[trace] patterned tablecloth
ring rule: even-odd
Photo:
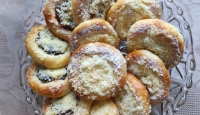
[[[19,56],[24,54],[19,54],[19,50],[24,41],[23,40],[24,34],[24,30],[27,30],[27,22],[30,17],[37,6],[42,0],[0,0],[0,115],[34,115],[34,107],[29,104],[32,100],[29,99],[24,91],[26,88],[22,87],[22,82],[24,82],[20,77],[20,61]],[[200,113],[200,54],[200,12],[199,14],[200,8],[200,0],[174,0],[174,3],[183,10],[183,15],[190,26],[192,32],[193,46],[194,55],[196,62],[196,68],[193,74],[193,86],[189,90],[187,94],[186,101],[184,105],[174,114],[179,115],[199,115]],[[172,0],[167,1],[172,2]]]

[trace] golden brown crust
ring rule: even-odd
[[[106,17],[107,13],[110,8],[115,2],[115,0],[72,0],[72,9],[74,21],[75,21],[77,25],[85,21],[96,18],[106,19]]]
[[[89,10],[89,5],[88,0],[72,0],[72,9],[74,21],[77,23],[75,24],[81,24],[79,23],[83,22],[87,20],[90,20],[91,18],[91,17],[88,10]]]
[[[51,31],[61,38],[67,41],[69,40],[70,35],[72,31],[72,29],[71,31],[68,27],[67,29],[62,27],[61,25],[57,19],[56,17],[56,13],[55,10],[58,5],[62,2],[64,1],[62,0],[47,0],[45,5],[44,8],[43,12],[45,19],[46,25],[47,23],[48,29],[49,27]]]
[[[117,105],[119,109],[120,115],[128,115],[132,114],[137,115],[149,115],[151,110],[151,108],[150,101],[148,96],[148,92],[146,88],[138,78],[137,78],[133,75],[129,73],[127,75],[127,79],[125,84],[121,91],[119,93],[115,98],[114,96],[114,100]]]
[[[25,42],[26,47],[29,54],[35,62],[36,62],[41,65],[43,65],[49,68],[56,68],[63,67],[67,65],[70,57],[71,55],[70,47],[68,45],[66,50],[63,54],[55,55],[51,54],[51,55],[46,52],[42,49],[40,48],[36,42],[36,40],[38,37],[38,33],[46,29],[49,29],[46,26],[42,25],[38,25],[34,27],[33,27],[29,33],[27,34]],[[61,38],[56,38],[59,39]],[[68,44],[67,41],[66,43]],[[64,40],[63,42],[65,42]]]
[[[90,115],[119,115],[118,109],[116,105],[113,101],[112,98],[111,99],[105,100],[96,101],[93,103],[90,111]]]
[[[133,24],[137,21],[142,19],[157,18],[161,18],[161,13],[162,11],[160,5],[154,0],[118,0],[110,9],[108,12],[107,16],[107,20],[115,29],[118,34],[119,38],[122,40],[126,40],[128,31],[132,24]]]
[[[149,92],[149,94],[150,100],[152,105],[158,104],[165,100],[168,96],[169,95],[170,83],[170,76],[162,60],[158,57],[152,53],[146,50],[137,50],[128,54],[125,58],[127,62],[127,71],[134,75],[141,80],[142,83],[145,84]]]
[[[96,42],[94,43],[89,43],[81,46],[73,53],[68,66],[68,74],[69,80],[75,93],[80,96],[87,99],[98,100],[102,100],[107,99],[116,95],[125,82],[126,78],[126,63],[124,58],[121,53],[117,49],[110,45],[103,43]]]
[[[182,56],[184,52],[184,41],[182,36],[178,30],[173,26],[170,24],[163,21],[159,19],[144,19],[146,20],[141,20],[132,25],[129,31],[127,41],[127,46],[128,52],[132,52],[132,51],[140,49],[144,49],[148,50],[152,52],[162,59],[167,69],[170,69],[177,65],[181,60]]]
[[[86,21],[78,25],[73,31],[70,38],[70,47],[72,52],[74,51],[80,46],[87,43],[96,42],[101,42],[109,44],[113,46],[118,49],[119,49],[120,41],[116,32],[112,26],[106,21],[102,19],[92,19],[87,21]]]
[[[55,98],[60,97],[66,94],[71,90],[70,85],[67,77],[63,80],[56,80],[46,83],[44,83],[36,76],[38,68],[38,64],[34,62],[29,66],[29,67],[26,74],[26,78],[29,85],[33,91],[40,95],[51,98]]]

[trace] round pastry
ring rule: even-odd
[[[146,88],[141,82],[141,81],[131,74],[129,72],[127,75],[127,79],[125,84],[122,89],[114,99],[115,103],[116,103],[119,110],[120,115],[149,115],[151,110],[151,107],[148,95],[148,92]]]
[[[47,97],[53,98],[60,97],[68,93],[70,90],[71,89],[70,86],[67,76],[67,67],[65,67],[54,69],[50,69],[43,66],[36,64],[38,63],[33,62],[29,67],[26,74],[26,78],[29,85],[33,91],[40,95]]]
[[[127,71],[134,75],[139,79],[140,79],[142,83],[146,86],[149,93],[149,96],[151,104],[156,105],[154,104],[158,104],[165,100],[168,96],[169,95],[170,83],[170,76],[162,60],[157,56],[150,52],[146,50],[137,50],[128,54],[125,58],[127,62]]]
[[[118,34],[119,38],[122,40],[126,40],[128,31],[132,24],[133,24],[137,21],[142,19],[155,18],[161,18],[161,8],[159,4],[159,3],[154,0],[118,0],[110,9],[108,12],[107,16],[107,20],[114,28]]]
[[[70,48],[67,42],[61,39],[51,32],[46,26],[42,25],[38,25],[34,27],[33,27],[26,37],[25,44],[28,52],[34,61],[41,65],[43,65],[49,68],[56,68],[63,67],[67,65],[71,54]]]
[[[56,98],[45,98],[43,106],[43,114],[46,115],[89,115],[89,110],[90,112],[91,105],[93,101],[91,100],[86,100],[82,99],[77,96],[71,91],[69,93],[62,97]]]
[[[72,52],[80,46],[87,43],[96,42],[103,42],[111,45],[118,49],[120,44],[120,39],[119,39],[117,34],[113,27],[106,21],[102,19],[93,19],[86,21],[78,25],[73,31],[70,38],[70,47]]]
[[[129,31],[127,39],[127,46],[128,52],[131,52],[135,50],[141,49],[145,49],[150,51],[157,55],[157,56],[163,60],[167,69],[170,69],[177,65],[181,60],[182,56],[184,52],[184,41],[182,36],[178,30],[173,26],[170,24],[158,19],[144,19],[146,20],[141,20],[132,25]]]
[[[118,109],[116,105],[113,101],[112,99],[108,99],[108,100],[95,101],[92,105],[90,112],[90,115],[119,115]]]
[[[95,18],[107,19],[106,18],[107,13],[110,8],[115,2],[115,0],[72,0],[72,9],[74,21],[75,21],[77,25],[84,21],[89,20]]]
[[[45,5],[44,8],[43,12],[46,23],[50,30],[58,36],[63,39],[68,41],[70,35],[72,31],[75,27],[76,25],[73,18],[72,13],[72,11],[71,0],[47,0]]]
[[[69,81],[71,84],[72,88],[75,92],[75,93],[81,97],[86,99],[97,100],[104,100],[109,98],[115,96],[120,89],[124,84],[125,83],[127,70],[126,69],[126,62],[123,56],[120,52],[120,51],[113,47],[113,46],[103,43],[96,42],[94,43],[89,43],[81,46],[76,50],[75,51],[70,59],[70,61],[68,67],[68,73]]]

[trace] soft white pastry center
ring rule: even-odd
[[[66,113],[66,111],[70,111],[69,110],[73,112],[74,112],[78,102],[78,100],[76,100],[76,96],[73,94],[75,93],[69,92],[67,95],[59,99],[60,98],[56,99],[52,99],[51,102],[52,103],[48,108],[48,112],[53,112],[50,114],[54,113],[52,114]]]
[[[106,94],[109,94],[111,89],[117,84],[117,80],[114,75],[113,73],[113,69],[109,63],[101,57],[96,55],[91,56],[93,57],[89,57],[82,62],[80,66],[80,73],[81,73],[79,77],[80,80],[82,85],[87,89],[86,94],[91,92],[102,96]]]
[[[49,76],[55,79],[58,79],[67,73],[67,70],[64,68],[59,68],[55,69],[40,69],[39,72],[41,74],[44,76],[44,75]]]
[[[63,53],[67,50],[68,46],[67,42],[66,42],[62,40],[56,36],[51,32],[50,31],[49,29],[45,29],[45,30],[39,32],[39,39],[36,39],[36,43],[40,46],[43,47],[43,50],[48,52],[49,51],[51,50],[56,51],[61,51],[59,52]]]
[[[144,64],[143,61],[137,63],[141,63],[139,64],[133,64],[127,68],[129,72],[130,71],[133,72],[142,82],[142,83],[146,85],[148,90],[151,94],[155,94],[155,93],[159,92],[163,84],[161,84],[161,79],[159,75],[155,73],[158,71],[155,69],[150,69],[150,68],[146,66],[146,67],[139,65],[142,64]]]
[[[145,49],[149,49],[148,50],[153,52],[156,53],[156,56],[157,54],[160,58],[166,60],[164,59],[168,57],[169,56],[165,54],[169,54],[169,52],[170,52],[165,44],[164,42],[163,44],[163,40],[161,40],[163,38],[156,39],[152,39],[152,38],[148,36],[146,37],[145,37],[143,41],[144,47]],[[160,39],[161,41],[157,41]],[[153,36],[154,38],[156,37],[154,36]]]
[[[120,114],[124,114],[129,115],[133,114],[136,115],[141,114],[143,111],[145,114],[144,107],[145,103],[142,99],[142,97],[137,95],[136,90],[133,88],[132,88],[131,84],[127,83],[126,83],[123,88],[115,98],[115,102],[120,106]]]

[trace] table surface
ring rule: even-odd
[[[26,95],[23,89],[20,84],[19,72],[20,70],[20,63],[17,52],[23,42],[22,36],[23,32],[24,23],[34,10],[36,6],[40,0],[0,0],[0,54],[1,52],[0,59],[0,115],[33,115],[34,111],[33,107],[27,103],[26,99]],[[200,112],[200,71],[200,24],[200,0],[174,0],[174,3],[184,11],[183,15],[190,26],[192,31],[193,42],[193,46],[194,54],[196,62],[196,68],[193,74],[193,85],[190,89],[187,95],[187,100],[185,103],[176,114],[179,115],[198,115]]]

